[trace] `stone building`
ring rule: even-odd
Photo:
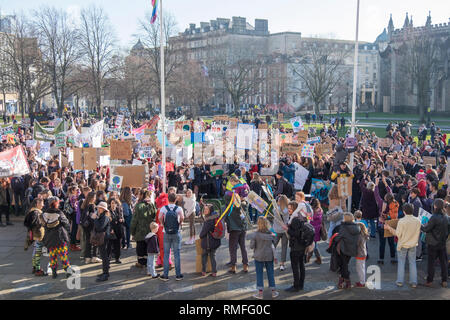
[[[418,109],[418,89],[410,74],[405,67],[405,47],[412,44],[414,40],[421,37],[433,40],[436,45],[438,62],[436,66],[437,70],[431,80],[427,98],[424,106],[425,110],[429,108],[433,112],[450,112],[450,83],[449,79],[450,69],[450,23],[432,24],[430,13],[424,26],[416,27],[414,26],[412,17],[407,14],[402,28],[396,30],[391,16],[388,26],[378,38],[376,41],[380,48],[380,95],[381,99],[378,100],[378,107],[385,112],[412,112],[416,113]]]

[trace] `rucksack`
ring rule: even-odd
[[[174,234],[178,233],[179,228],[178,215],[176,211],[177,211],[178,207],[176,206],[172,209],[171,210],[169,206],[165,206],[166,210],[167,211],[165,215],[164,222],[165,233],[170,234]]]
[[[223,219],[218,223],[217,224],[217,220],[220,218],[216,218],[215,221],[215,227],[211,235],[214,239],[221,239],[224,237],[225,233],[225,225]]]
[[[301,227],[300,229],[301,235],[299,240],[300,244],[306,247],[310,246],[314,241],[315,231],[314,227],[309,223],[305,222],[304,222]]]
[[[24,222],[24,226],[29,230],[31,230],[33,226],[33,215],[31,210],[30,213],[29,211],[25,217]]]
[[[291,198],[294,196],[294,189],[293,184],[292,184],[288,181],[286,179],[286,185],[285,183],[286,187],[284,191],[283,189],[284,195],[286,195],[286,197]]]

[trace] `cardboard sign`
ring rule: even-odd
[[[247,197],[248,203],[260,213],[263,214],[267,208],[268,204],[258,195],[253,191],[251,191],[248,195]]]
[[[278,113],[278,117],[277,118],[278,122],[284,122],[284,114],[282,113]]]
[[[320,143],[321,141],[321,140],[320,136],[316,137],[313,137],[307,140],[308,145],[309,144],[313,144]]]
[[[433,166],[434,168],[436,165],[436,158],[434,157],[428,156],[424,156],[423,159],[423,164],[425,165],[429,164]]]
[[[379,147],[384,148],[390,148],[392,145],[393,144],[393,140],[389,138],[378,138],[378,143]]]
[[[56,134],[55,137],[55,146],[59,148],[60,147],[66,147],[66,139],[67,139],[66,135],[62,134]]]
[[[326,144],[317,144],[315,147],[315,153],[318,155],[331,155],[333,152],[332,145],[328,143],[324,143]]]
[[[297,139],[298,143],[306,143],[308,140],[308,131],[306,130],[301,130],[299,131],[298,131],[297,135]]]
[[[287,154],[297,154],[301,153],[302,145],[303,144],[289,143],[284,143],[281,148],[281,152]]]
[[[292,133],[280,133],[279,138],[280,136],[280,144],[283,145],[288,143],[292,143],[293,137]]]
[[[96,148],[83,148],[84,167],[83,170],[96,170],[97,168],[97,152]]]
[[[226,122],[230,120],[229,116],[225,115],[218,115],[213,117],[213,121],[218,122]]]
[[[352,196],[352,180],[354,180],[350,177],[339,177],[337,178],[338,186],[338,190],[339,198],[341,198],[345,199],[351,196]]]
[[[73,151],[73,166],[74,170],[83,170],[83,163],[82,148],[74,148]]]
[[[140,166],[133,166],[129,165],[127,166],[117,166],[111,167],[111,175],[117,175],[123,177],[122,188],[126,187],[135,188],[146,188],[148,179],[148,166],[144,165]]]
[[[132,156],[132,145],[131,141],[127,140],[128,141],[111,140],[110,147],[110,158],[113,160],[131,160]]]
[[[398,224],[399,219],[390,219],[392,220],[387,220],[386,219],[385,224],[393,228],[394,229],[396,229]],[[385,229],[384,232],[384,238],[391,237],[395,236],[395,234],[393,234],[388,230]]]

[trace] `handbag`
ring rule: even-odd
[[[91,232],[90,241],[91,245],[96,246],[98,247],[103,245],[105,240],[105,232],[96,232],[95,229]]]
[[[328,235],[325,224],[323,218],[321,222],[320,234],[320,238],[322,241],[326,241],[328,239]]]

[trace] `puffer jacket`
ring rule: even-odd
[[[149,227],[150,223],[154,221],[156,216],[156,209],[153,203],[140,202],[136,206],[132,218],[130,226],[130,231],[136,241],[144,241],[146,236],[149,231]]]
[[[441,212],[436,212],[432,214],[432,215],[428,223],[421,227],[421,231],[426,232],[426,243],[431,246],[434,246],[442,248],[446,248],[446,243],[449,233],[450,225],[450,221],[449,217],[445,215]]]
[[[44,245],[48,248],[60,247],[61,245],[69,243],[69,235],[70,225],[68,220],[61,210],[57,209],[50,208],[43,213],[42,218],[44,223],[45,233],[43,240]]]
[[[360,232],[360,227],[357,223],[342,222],[340,226],[339,233],[335,240],[340,241],[340,250],[341,254],[352,257],[356,257],[358,253],[358,243]]]
[[[201,240],[201,246],[203,250],[216,249],[221,246],[221,240],[219,239],[215,239],[212,235],[213,230],[214,232],[215,226],[215,219],[219,217],[219,213],[214,213],[207,217],[206,217],[205,221],[203,224],[202,229],[199,236]]]
[[[111,220],[105,213],[101,213],[94,221],[94,231],[98,233],[105,232],[105,236],[104,240],[106,245],[106,241],[110,239],[111,233]]]
[[[294,217],[288,226],[289,244],[291,251],[296,251],[305,252],[306,247],[299,241],[301,237],[301,229],[304,222],[300,218],[296,217]]]
[[[42,216],[42,212],[40,209],[36,208],[31,208],[29,213],[31,216],[32,225],[31,229],[33,238],[33,240],[38,241],[42,241],[44,237],[45,233],[44,222]]]
[[[254,260],[261,262],[266,262],[273,261],[275,256],[274,251],[275,249],[273,244],[274,236],[270,233],[255,232],[255,233],[249,235],[247,239],[250,239],[250,248],[254,250]]]

